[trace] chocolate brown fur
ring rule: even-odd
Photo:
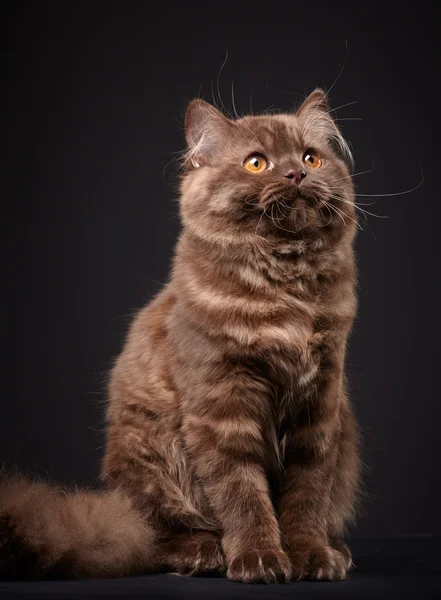
[[[191,103],[186,116],[187,170],[181,188],[182,229],[169,283],[134,319],[123,350],[112,371],[109,388],[107,443],[102,474],[112,493],[63,495],[41,484],[27,489],[22,481],[9,482],[13,495],[22,498],[16,507],[2,499],[0,505],[7,545],[13,538],[21,550],[31,551],[33,575],[55,571],[69,576],[118,575],[153,570],[195,574],[218,572],[238,581],[284,582],[294,578],[343,579],[351,564],[351,553],[339,537],[353,517],[358,485],[359,460],[356,427],[347,394],[344,371],[346,342],[356,310],[353,244],[356,222],[347,148],[328,111],[324,92],[316,89],[295,114],[250,116],[232,122],[201,100]],[[256,176],[242,168],[245,159],[254,153],[265,155],[272,167]],[[322,168],[314,170],[302,164],[302,154],[312,148],[322,156]],[[285,176],[291,169],[308,174],[297,186]]]

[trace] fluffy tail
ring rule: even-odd
[[[98,492],[88,491],[70,491],[40,482],[34,482],[22,476],[7,476],[0,472],[0,578],[19,578],[66,577],[73,578],[117,576],[139,573],[148,570],[153,552],[153,534],[139,512],[135,510],[129,498],[118,490]]]

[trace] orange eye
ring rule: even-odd
[[[251,173],[258,174],[262,172],[266,169],[268,164],[266,159],[260,155],[255,155],[250,157],[246,160],[244,164],[244,168]]]
[[[302,161],[303,159],[304,165],[305,164],[311,168],[316,169],[320,168],[322,165],[322,161],[320,157],[316,152],[312,150],[308,150],[303,156]]]

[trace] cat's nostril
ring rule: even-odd
[[[292,180],[295,180],[295,183],[299,184],[301,180],[305,178],[307,174],[305,170],[299,171],[290,170],[290,171],[285,174],[284,178]]]

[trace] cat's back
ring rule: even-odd
[[[114,411],[119,412],[126,409],[128,404],[135,403],[147,410],[157,410],[160,405],[161,411],[174,409],[174,389],[170,370],[172,347],[170,341],[168,319],[176,303],[176,298],[171,286],[167,284],[155,297],[136,314],[129,329],[123,351],[119,355],[111,372],[109,386],[109,417]]]

